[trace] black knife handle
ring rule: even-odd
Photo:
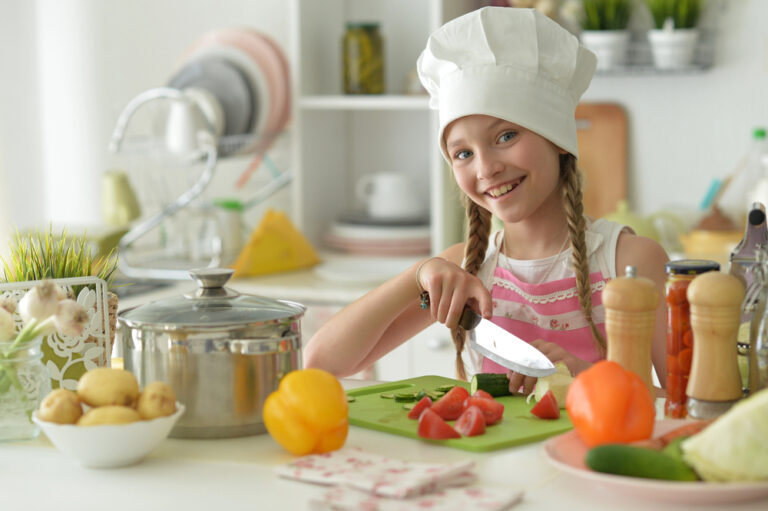
[[[479,323],[482,318],[469,307],[467,306],[464,310],[461,316],[459,321],[459,325],[463,328],[468,331],[474,329]]]

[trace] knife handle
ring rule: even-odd
[[[481,316],[474,312],[470,307],[466,306],[463,311],[459,321],[459,325],[463,328],[468,331],[474,329],[478,325],[481,320]]]

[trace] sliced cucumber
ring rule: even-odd
[[[414,393],[396,393],[394,396],[394,401],[397,402],[412,402],[417,401],[417,395]]]
[[[416,403],[407,403],[402,406],[403,408],[404,409],[409,411],[413,409],[415,407]]]
[[[347,396],[347,402],[349,403],[357,401],[355,400],[357,399],[353,396]]]
[[[478,373],[473,376],[470,385],[470,394],[474,394],[478,390],[482,390],[494,397],[511,395],[509,388],[509,380],[505,374],[499,373]]]
[[[379,397],[387,399],[392,399],[394,398],[394,394],[390,393],[383,393],[379,395],[381,396]]]

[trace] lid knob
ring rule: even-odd
[[[199,269],[194,269],[189,271],[190,276],[197,282],[199,287],[206,288],[220,288],[224,286],[234,274],[234,270],[226,268],[203,268]]]
[[[239,296],[240,294],[223,287],[234,274],[234,270],[227,268],[202,268],[200,269],[194,269],[189,271],[190,275],[198,283],[198,288],[193,295],[184,295],[190,298],[215,298]]]

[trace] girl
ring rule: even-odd
[[[576,167],[577,143],[574,110],[595,69],[596,59],[570,33],[536,10],[487,6],[449,22],[431,35],[418,63],[419,77],[430,94],[430,106],[439,110],[439,145],[464,196],[469,228],[466,242],[450,247],[438,256],[420,262],[340,311],[315,334],[305,349],[305,366],[323,368],[341,377],[363,369],[437,320],[451,329],[456,351],[456,372],[461,379],[467,378],[467,366],[471,372],[507,372],[511,390],[531,391],[536,379],[513,373],[465,347],[466,332],[457,324],[465,305],[530,342],[554,362],[564,362],[574,375],[605,356],[606,346],[601,292],[606,282],[628,265],[636,266],[637,274],[653,279],[663,296],[665,252],[655,241],[634,235],[628,228],[603,220],[592,221],[583,215],[581,179]],[[660,382],[666,380],[665,303],[660,296],[652,358]],[[492,214],[502,221],[503,230],[490,234]]]

